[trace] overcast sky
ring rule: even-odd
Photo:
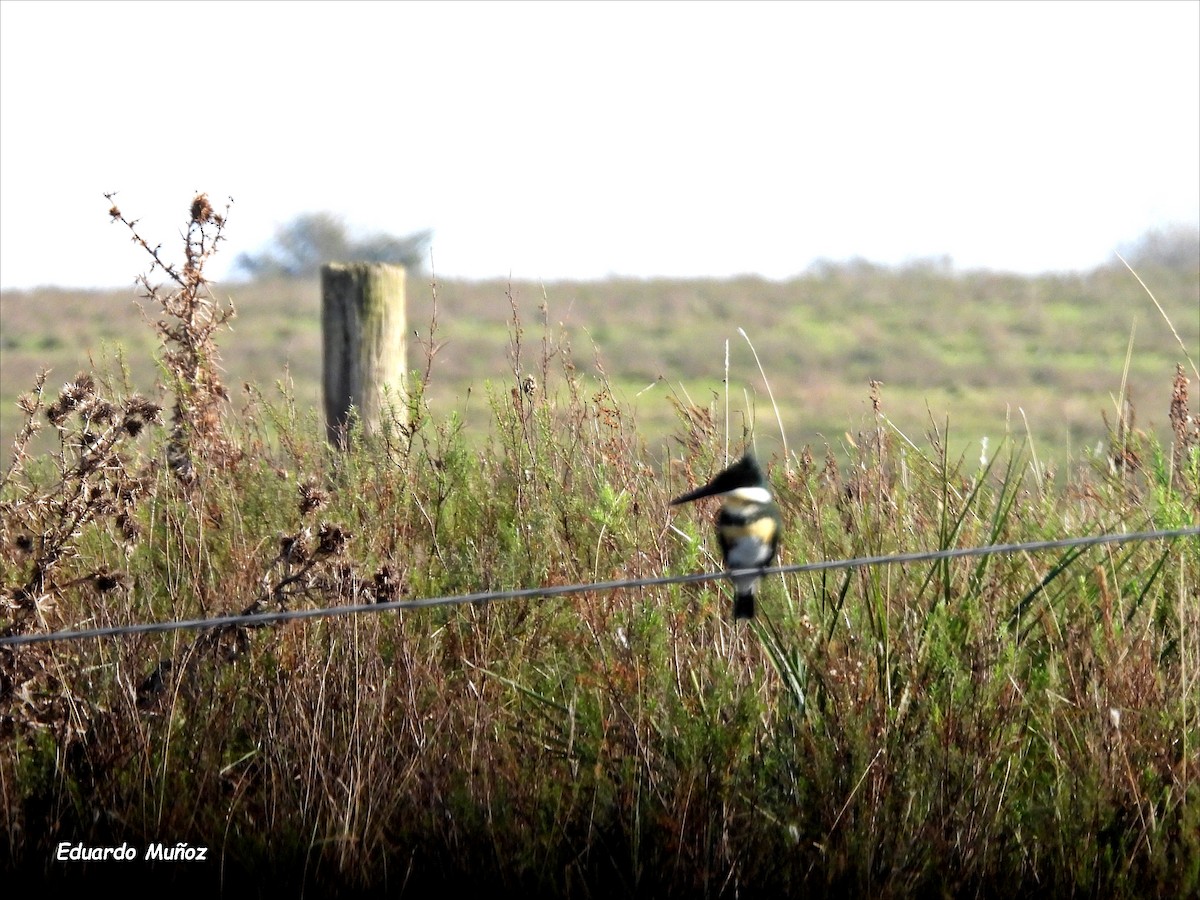
[[[1028,272],[1090,268],[1154,225],[1200,222],[1200,2],[762,2],[450,2],[80,3],[3,0],[0,9],[0,286],[129,284],[146,262],[119,226],[109,225],[104,191],[116,191],[125,214],[140,218],[147,237],[174,249],[194,191],[234,200],[225,247],[211,274],[220,278],[240,252],[259,250],[278,227],[304,211],[331,211],[362,232],[433,230],[433,263],[439,277],[542,279],[756,274],[786,279],[820,259],[864,258],[887,264],[948,255],[956,267]]]

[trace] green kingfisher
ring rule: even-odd
[[[747,453],[741,460],[718,474],[708,484],[671,500],[671,506],[711,496],[721,496],[722,504],[716,519],[717,535],[727,570],[735,570],[765,567],[771,565],[777,550],[781,527],[781,519],[764,473],[752,454]],[[734,619],[753,618],[755,611],[755,594],[759,573],[731,575],[735,591]]]

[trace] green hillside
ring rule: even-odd
[[[1171,377],[1184,356],[1165,318],[1126,268],[1113,267],[1082,274],[1029,277],[983,272],[957,273],[929,264],[894,270],[863,263],[829,267],[784,283],[759,278],[531,283],[439,281],[436,285],[438,343],[428,394],[436,417],[459,412],[470,438],[483,436],[491,425],[483,388],[511,385],[510,328],[515,303],[528,341],[568,342],[583,376],[602,366],[619,399],[629,404],[651,448],[662,446],[678,423],[675,401],[712,408],[722,431],[727,402],[733,433],[752,423],[761,452],[777,451],[781,433],[751,343],[776,401],[790,450],[807,444],[843,455],[870,411],[869,382],[880,381],[884,414],[912,440],[949,423],[951,447],[972,454],[985,435],[994,449],[1007,432],[1022,440],[1030,432],[1039,459],[1061,462],[1095,446],[1104,435],[1103,414],[1114,417],[1128,354],[1127,393],[1135,405],[1138,426],[1166,434]],[[8,447],[18,421],[14,402],[42,366],[52,367],[51,385],[66,381],[93,359],[102,366],[121,347],[134,385],[146,390],[154,385],[154,333],[142,324],[134,287],[124,291],[78,292],[51,289],[0,294],[1,438]],[[301,408],[320,406],[320,286],[313,280],[217,285],[238,308],[233,331],[220,340],[228,386],[249,382],[270,395],[285,380]],[[1160,269],[1140,272],[1195,361],[1200,347],[1200,273]],[[427,338],[435,291],[428,279],[414,275],[409,284],[409,326]],[[409,347],[410,367],[424,370],[424,350],[414,338]],[[729,392],[723,385],[728,350]]]

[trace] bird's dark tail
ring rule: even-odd
[[[737,592],[735,599],[734,610],[734,620],[754,618],[755,613],[755,595],[753,591]]]

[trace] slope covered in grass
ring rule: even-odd
[[[1123,385],[1138,412],[1137,424],[1165,438],[1169,428],[1165,390],[1182,355],[1171,325],[1195,358],[1200,342],[1200,273],[1162,267],[1140,273],[1163,306],[1168,323],[1125,267],[1080,274],[1031,277],[986,273],[957,273],[930,265],[894,270],[862,264],[830,266],[786,283],[747,278],[724,281],[620,281],[548,284],[438,281],[436,288],[440,344],[426,398],[437,416],[461,415],[469,442],[479,442],[491,427],[489,410],[481,398],[486,383],[509,379],[508,332],[513,298],[528,322],[568,338],[585,373],[599,360],[618,399],[636,416],[639,430],[658,455],[675,424],[674,399],[706,406],[716,397],[724,412],[727,349],[730,410],[740,424],[755,422],[762,451],[783,449],[762,372],[769,380],[789,446],[827,447],[844,459],[847,440],[869,419],[868,386],[873,379],[885,385],[888,417],[914,440],[932,426],[949,427],[955,451],[975,450],[985,435],[993,447],[1007,434],[1031,438],[1038,456],[1057,466],[1095,447],[1106,434],[1102,414],[1115,418]],[[154,385],[153,338],[133,300],[137,291],[82,293],[49,290],[0,293],[3,372],[0,399],[0,445],[8,447],[18,425],[15,397],[30,387],[39,368],[50,366],[59,385],[94,357],[103,362],[119,344],[136,386],[146,390]],[[221,343],[226,382],[234,388],[247,382],[266,392],[285,378],[300,405],[319,407],[321,353],[319,284],[306,280],[216,286],[216,296],[233,300],[239,315]],[[408,291],[410,327],[427,341],[435,293],[429,282],[413,275]],[[415,336],[408,347],[411,368],[423,368],[426,355]]]

